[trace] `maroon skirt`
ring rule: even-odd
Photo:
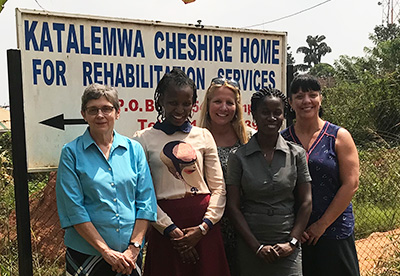
[[[223,244],[219,223],[218,223],[201,239],[195,247],[198,253],[200,260],[195,264],[183,263],[177,250],[173,249],[170,238],[159,233],[156,229],[152,227],[148,235],[148,244],[145,261],[144,274],[146,276],[228,276],[230,275]],[[201,224],[209,203],[210,195],[197,195],[195,196],[172,200],[159,200],[158,203],[161,209],[169,215],[177,227],[181,229],[196,226]]]

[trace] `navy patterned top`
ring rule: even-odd
[[[308,225],[313,223],[320,219],[332,201],[341,185],[338,162],[335,149],[335,143],[338,131],[340,127],[326,121],[316,140],[307,152],[307,158],[310,172],[312,179],[312,211]],[[354,218],[352,204],[350,203],[343,213],[328,227],[323,236],[330,239],[344,239],[348,237],[353,233],[354,227]],[[286,140],[295,142],[301,145],[299,138],[295,134],[294,126],[293,125],[282,131],[282,135]]]

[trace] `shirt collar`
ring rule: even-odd
[[[114,136],[112,145],[111,150],[120,146],[125,148],[126,150],[128,147],[127,140],[122,138],[124,137],[123,136],[119,134],[114,130],[113,129],[113,134]],[[84,149],[86,150],[87,148],[93,144],[95,144],[95,142],[91,136],[90,134],[89,127],[88,127],[82,136]]]
[[[254,134],[249,141],[246,146],[246,154],[247,156],[259,151],[261,152],[261,149],[259,145],[256,137],[258,136],[258,133]],[[282,137],[280,133],[279,133],[275,148],[275,150],[279,150],[284,152],[289,154],[290,150],[285,139]]]
[[[153,126],[156,130],[157,129],[161,130],[168,135],[174,134],[177,131],[181,131],[185,133],[189,133],[192,127],[192,126],[189,121],[185,121],[181,126],[176,126],[171,124],[166,121],[161,122],[161,123],[157,121],[155,125]]]

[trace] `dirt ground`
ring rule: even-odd
[[[368,238],[362,239],[356,241],[356,245],[358,256],[361,274],[362,276],[377,275],[372,273],[377,273],[382,272],[382,267],[379,266],[383,261],[388,259],[392,257],[395,251],[400,249],[399,245],[400,243],[400,229],[390,231],[386,232],[376,232],[371,234]]]

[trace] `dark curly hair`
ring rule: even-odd
[[[284,106],[284,116],[286,116],[288,108],[288,104],[287,97],[279,90],[275,88],[265,87],[256,92],[252,95],[251,102],[251,111],[253,116],[253,118],[256,111],[259,104],[259,103],[263,101],[265,97],[276,97],[281,99]]]
[[[165,74],[159,82],[156,88],[154,96],[155,104],[155,108],[158,114],[157,116],[157,120],[161,121],[164,119],[164,115],[163,108],[160,102],[165,94],[166,91],[171,84],[175,85],[178,87],[189,86],[193,91],[193,95],[192,102],[193,106],[197,100],[197,89],[195,84],[193,80],[188,77],[181,69],[177,68],[173,68],[173,70]]]

